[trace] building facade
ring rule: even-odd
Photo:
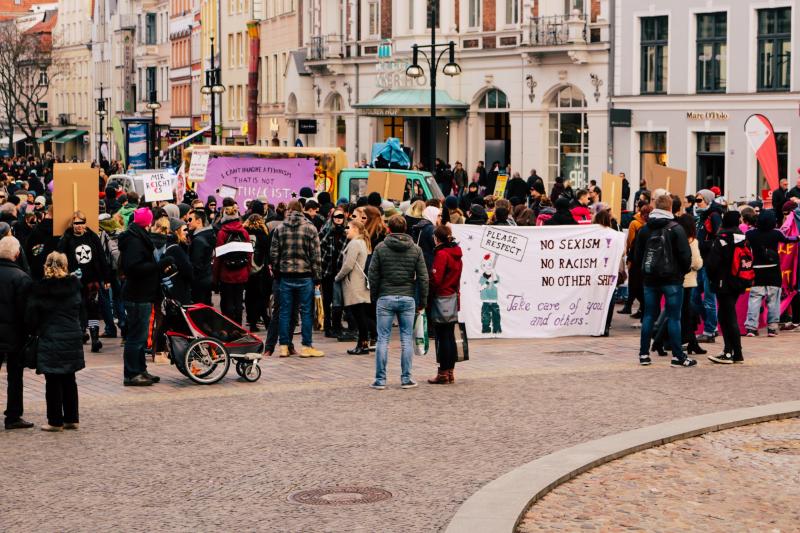
[[[171,112],[169,134],[170,141],[174,142],[189,135],[192,131],[194,119],[193,108],[193,100],[194,96],[192,88],[195,72],[195,65],[199,65],[200,60],[193,42],[195,38],[195,26],[199,26],[199,4],[194,0],[170,0],[169,32],[170,44],[170,69],[169,80],[170,86]]]
[[[218,44],[220,48],[222,75],[222,82],[227,89],[222,96],[222,140],[219,144],[246,144],[247,134],[248,65],[249,55],[249,42],[247,28],[247,22],[252,19],[251,0],[218,0],[223,13],[221,28],[222,38]]]
[[[136,43],[134,57],[136,71],[135,94],[137,116],[144,119],[153,118],[152,110],[148,108],[148,104],[152,99],[160,105],[155,114],[155,135],[157,151],[168,146],[168,136],[172,113],[170,83],[170,69],[172,50],[170,35],[170,0],[138,0]]]
[[[613,169],[627,173],[633,185],[640,178],[647,178],[650,164],[662,164],[687,171],[687,191],[672,191],[678,193],[689,193],[714,185],[719,186],[728,198],[734,200],[760,198],[768,188],[745,136],[744,123],[751,114],[761,113],[771,120],[776,134],[781,175],[794,180],[794,168],[800,164],[796,154],[800,153],[800,121],[798,117],[798,96],[800,69],[799,14],[797,2],[792,0],[725,2],[717,0],[654,1],[645,6],[634,0],[616,0],[613,114],[621,116],[620,127],[613,128]]]

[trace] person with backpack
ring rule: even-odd
[[[737,318],[736,303],[743,292],[754,285],[755,276],[753,252],[746,238],[739,228],[741,217],[739,211],[731,210],[723,215],[720,229],[708,255],[707,272],[711,289],[716,296],[718,308],[718,318],[724,341],[724,348],[722,354],[709,356],[708,359],[715,363],[722,364],[743,363],[743,358],[740,329]]]
[[[99,221],[101,243],[105,252],[110,272],[110,289],[100,289],[100,302],[101,312],[105,325],[104,331],[100,338],[117,338],[117,330],[114,320],[115,316],[124,337],[125,325],[124,307],[121,300],[121,287],[119,281],[119,249],[118,240],[123,230],[120,217],[102,214]]]
[[[671,365],[677,367],[690,367],[696,365],[696,360],[687,357],[683,350],[681,340],[681,313],[684,277],[691,269],[691,251],[688,239],[684,230],[675,220],[672,210],[672,197],[665,195],[656,199],[655,208],[649,215],[647,223],[638,233],[634,247],[634,261],[641,270],[644,289],[644,310],[640,340],[639,361],[641,365],[650,365],[650,341],[652,337],[655,322],[660,313],[662,296],[665,301],[665,310],[670,343],[673,356]]]
[[[711,288],[707,273],[709,254],[722,222],[723,209],[721,205],[715,201],[715,193],[708,189],[701,189],[695,197],[695,211],[698,221],[697,237],[703,261],[706,266],[698,272],[698,285],[693,294],[693,303],[703,319],[703,334],[697,337],[700,343],[714,343],[717,333],[718,317],[716,296]]]
[[[234,205],[225,207],[220,218],[221,227],[217,235],[215,252],[212,267],[212,283],[218,287],[220,295],[220,310],[224,315],[238,324],[242,324],[243,304],[243,293],[250,274],[253,252],[253,247],[248,233],[244,228],[240,220],[238,208]]]

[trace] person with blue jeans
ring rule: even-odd
[[[280,322],[279,329],[280,357],[290,357],[289,347],[292,336],[292,310],[299,304],[301,318],[302,349],[299,357],[322,357],[325,353],[314,348],[312,340],[313,318],[312,303],[314,299],[315,286],[318,286],[322,277],[320,241],[316,228],[303,214],[303,205],[298,201],[293,201],[288,205],[286,216],[282,224],[272,231],[270,249],[270,261],[275,279],[280,279],[278,293],[273,296],[280,299]]]
[[[703,189],[698,191],[695,197],[695,211],[697,218],[697,236],[703,261],[707,265],[707,260],[713,243],[721,226],[723,209],[720,204],[715,202],[715,195],[710,189]],[[718,328],[717,299],[710,282],[706,265],[698,273],[698,284],[693,293],[693,304],[696,311],[703,321],[703,334],[697,337],[698,341],[702,343],[714,343]]]
[[[413,327],[415,316],[415,310],[423,310],[428,299],[428,273],[422,251],[406,233],[407,227],[404,217],[400,215],[394,215],[387,222],[389,234],[374,250],[368,273],[371,299],[376,302],[378,340],[376,350],[376,368],[375,379],[371,387],[378,390],[386,389],[386,369],[388,357],[388,348],[394,317],[398,318],[401,346],[401,388],[406,389],[417,387],[417,382],[413,380],[412,373],[413,343]],[[414,300],[418,289],[419,301]]]
[[[662,297],[665,301],[665,309],[669,338],[673,356],[671,364],[676,367],[690,367],[696,365],[696,360],[687,357],[682,348],[681,333],[681,310],[683,298],[683,282],[685,275],[691,270],[691,251],[687,235],[682,227],[676,222],[672,210],[672,199],[668,194],[656,198],[655,209],[651,212],[646,226],[639,231],[636,237],[634,260],[641,266],[644,288],[644,312],[640,339],[639,362],[643,365],[650,365],[650,343],[653,335],[655,322],[660,313]]]

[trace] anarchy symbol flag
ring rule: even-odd
[[[771,190],[777,189],[779,185],[779,176],[777,150],[774,131],[771,123],[768,118],[760,114],[753,114],[746,120],[745,127],[746,136],[757,157],[759,163],[769,186]]]

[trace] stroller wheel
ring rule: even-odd
[[[243,365],[243,372],[241,375],[246,381],[251,382],[255,382],[259,380],[261,376],[261,370],[258,364],[253,363],[248,365]]]
[[[184,366],[187,376],[193,381],[200,384],[212,384],[217,382],[225,376],[230,366],[230,358],[227,351],[220,341],[210,338],[200,338],[192,341],[187,347],[184,357]]]

